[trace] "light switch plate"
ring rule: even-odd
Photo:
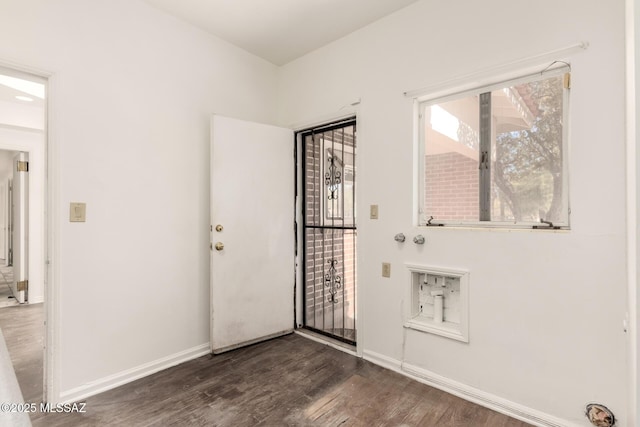
[[[382,263],[382,277],[390,278],[391,271],[391,267],[390,263]]]
[[[86,222],[86,203],[71,202],[70,205],[70,213],[69,222]]]
[[[370,219],[378,219],[378,206],[377,204],[375,205],[370,205]]]

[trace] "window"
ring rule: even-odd
[[[481,224],[543,228],[568,227],[569,222],[566,124],[569,80],[568,67],[564,66],[551,70],[458,94],[420,102],[420,132],[419,217],[420,225],[477,225]]]
[[[335,220],[343,220],[347,223],[352,223],[351,218],[355,218],[354,205],[354,182],[355,174],[353,141],[354,137],[352,128],[347,128],[321,133],[316,136],[324,153],[324,160],[321,166],[321,173],[324,182],[322,202],[324,206],[324,220],[327,224]]]

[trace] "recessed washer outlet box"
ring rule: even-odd
[[[410,279],[406,297],[410,304],[405,304],[405,327],[450,338],[465,342],[469,341],[468,328],[468,297],[469,275],[468,271],[447,268],[407,264],[410,274]]]

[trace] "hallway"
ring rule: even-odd
[[[13,279],[13,268],[10,266],[0,265],[0,308],[18,305],[18,301],[14,298],[10,288],[10,284]]]
[[[43,394],[43,354],[44,332],[44,304],[17,305],[12,307],[0,308],[0,329],[4,337],[25,402],[30,403],[36,403],[41,402]]]

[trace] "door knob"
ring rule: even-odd
[[[224,248],[224,244],[221,242],[217,242],[215,245],[215,249],[218,251],[222,251]]]

